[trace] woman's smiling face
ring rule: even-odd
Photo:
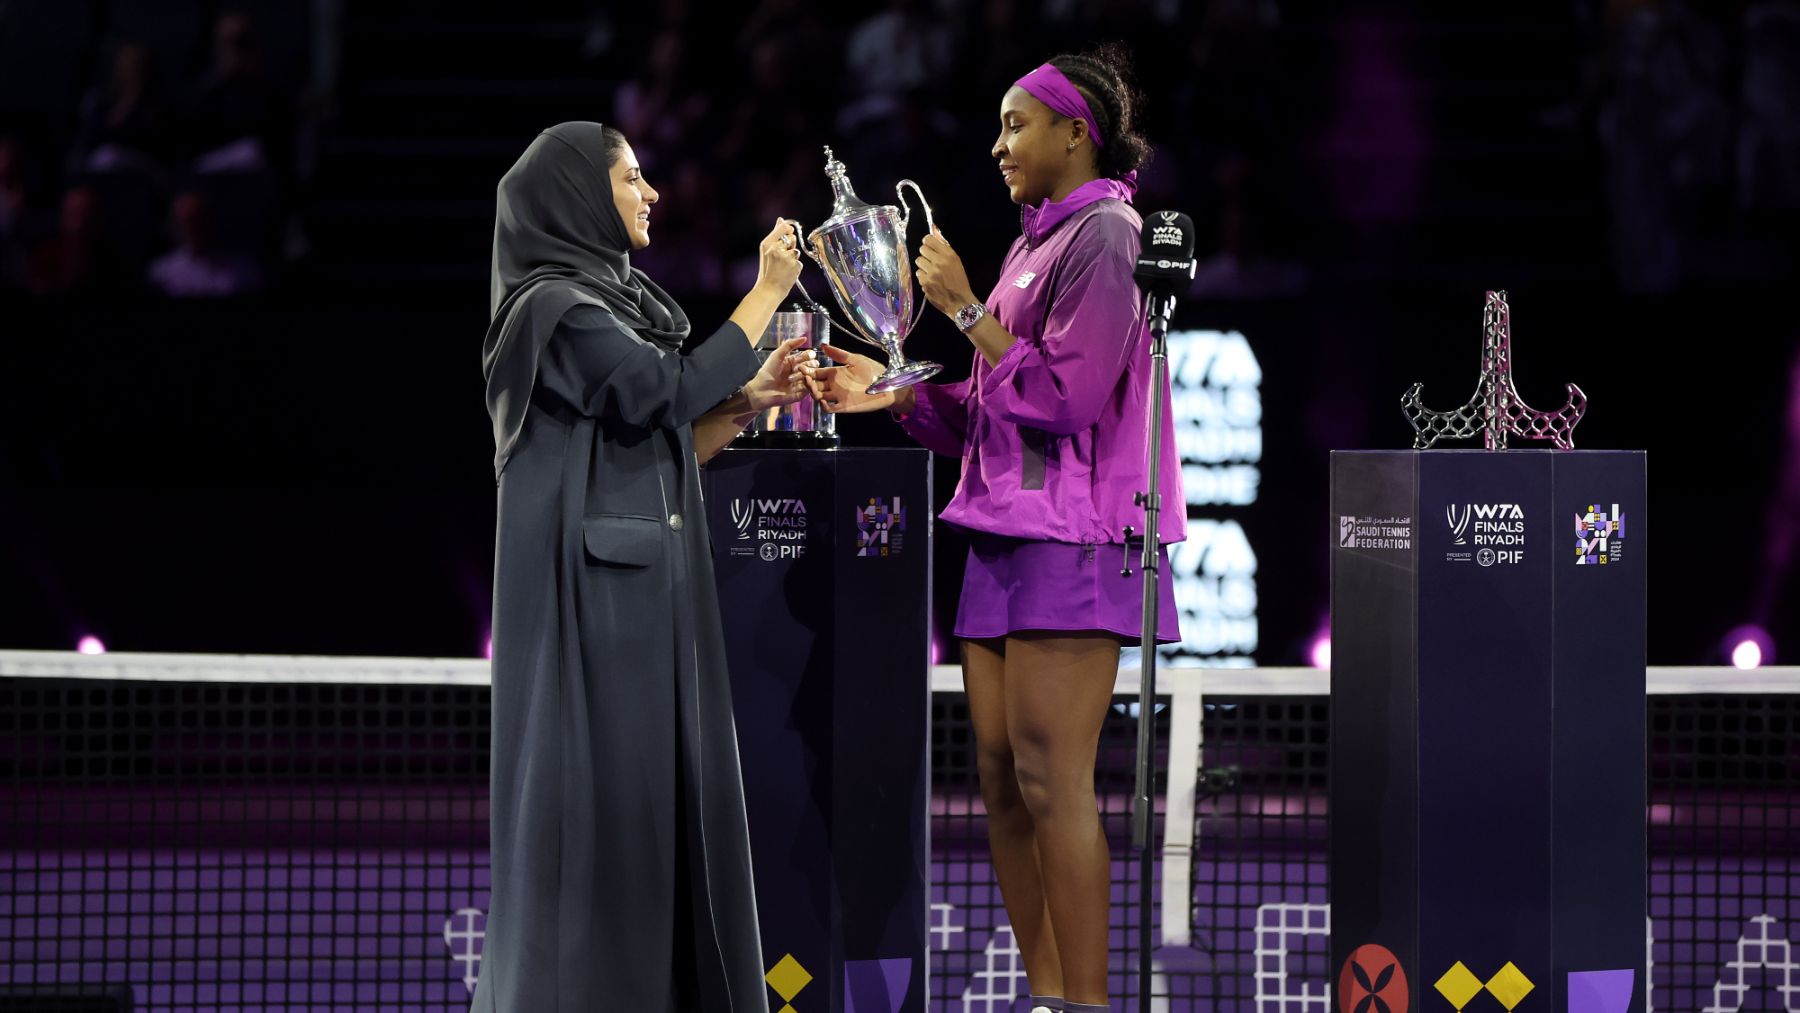
[[[1051,197],[1070,168],[1074,152],[1069,145],[1082,143],[1077,136],[1085,138],[1086,126],[1083,121],[1063,118],[1022,88],[1014,86],[1004,94],[1000,108],[1001,130],[991,152],[996,159],[1010,198],[1017,204],[1037,204]]]
[[[609,172],[615,205],[623,222],[633,250],[642,249],[650,245],[649,224],[651,208],[660,198],[660,194],[645,180],[640,166],[630,145],[626,143]]]

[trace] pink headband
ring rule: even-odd
[[[1089,135],[1097,149],[1104,146],[1090,107],[1077,88],[1064,74],[1046,62],[1017,80],[1015,84],[1039,100],[1052,110],[1065,118],[1081,118],[1087,125]]]

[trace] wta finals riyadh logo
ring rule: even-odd
[[[1576,565],[1603,565],[1619,562],[1625,533],[1625,514],[1618,504],[1613,503],[1610,513],[1602,510],[1600,504],[1589,505],[1585,512],[1576,516]]]
[[[1152,223],[1152,246],[1182,246],[1184,231],[1174,223],[1179,216],[1178,212],[1167,211],[1157,214],[1162,224]]]
[[[1450,527],[1453,538],[1453,545],[1467,545],[1466,534],[1472,515],[1471,506],[1446,505],[1446,520]]]
[[[765,561],[791,560],[804,557],[807,543],[810,539],[810,515],[803,500],[796,498],[734,498],[730,504],[730,515],[737,534],[734,543],[728,546],[727,552],[730,557],[759,558]]]
[[[866,506],[854,507],[858,537],[856,556],[881,556],[898,555],[904,546],[905,512],[902,499],[896,495],[887,503],[876,497],[871,497]]]
[[[747,541],[750,537],[749,530],[750,524],[755,516],[755,512],[750,503],[742,499],[733,499],[730,508],[731,516],[737,531],[737,539]]]

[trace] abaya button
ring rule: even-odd
[[[670,528],[675,531],[680,531],[683,527],[683,519],[679,513],[669,515],[668,523]]]

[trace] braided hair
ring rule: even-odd
[[[1144,99],[1131,80],[1132,70],[1130,52],[1120,43],[1110,42],[1085,52],[1053,56],[1048,62],[1074,85],[1087,103],[1095,118],[1094,127],[1103,143],[1096,153],[1096,168],[1102,176],[1118,178],[1145,165],[1152,157],[1152,147],[1136,128]]]

